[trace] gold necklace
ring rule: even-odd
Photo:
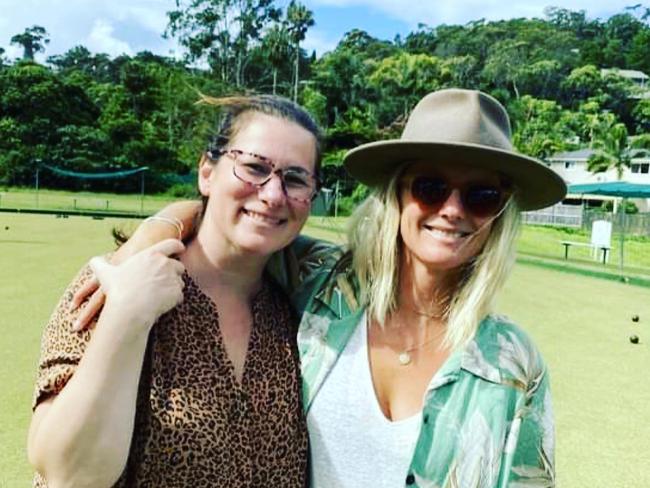
[[[398,354],[398,360],[401,366],[406,366],[411,363],[412,357],[410,353],[423,347],[429,344],[438,339],[440,334],[438,334],[433,338],[418,345],[404,350]]]
[[[411,308],[411,310],[414,314],[432,319],[440,319],[446,317],[447,313],[446,309],[442,311],[434,313],[427,312],[423,311],[413,308]]]
[[[427,345],[439,339],[446,331],[446,327],[441,327],[441,330],[433,337],[417,345],[404,349],[398,353],[398,361],[400,365],[405,366],[409,365],[412,361],[412,357],[411,353],[422,348]],[[370,322],[368,322],[368,327],[370,327]],[[381,341],[386,344],[384,340]]]

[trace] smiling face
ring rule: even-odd
[[[301,202],[287,198],[280,177],[274,173],[269,181],[260,187],[248,184],[237,178],[233,172],[235,161],[231,156],[224,155],[215,163],[206,157],[202,159],[199,170],[199,187],[202,195],[208,198],[205,214],[199,233],[218,245],[225,245],[228,252],[262,255],[269,255],[285,246],[298,235],[309,214],[311,202]],[[288,167],[299,168],[313,174],[315,169],[316,140],[310,132],[296,123],[281,118],[259,113],[241,115],[240,126],[227,148],[262,155],[275,163],[277,169],[284,169]]]
[[[465,264],[480,252],[489,235],[493,220],[491,216],[476,216],[466,209],[461,198],[462,189],[476,186],[483,187],[501,187],[500,178],[496,173],[476,168],[462,167],[445,167],[435,168],[429,163],[415,163],[407,169],[401,180],[400,197],[401,210],[400,219],[400,234],[402,239],[404,257],[408,262],[423,264],[428,270],[445,271],[456,269]],[[447,181],[452,190],[446,199],[440,205],[426,205],[413,196],[410,183],[418,176],[435,176]]]

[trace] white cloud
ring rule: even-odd
[[[554,3],[548,0],[532,0],[520,2],[504,2],[500,0],[456,0],[422,1],[412,0],[408,1],[400,0],[306,0],[311,8],[321,5],[336,7],[348,7],[353,6],[364,7],[385,13],[391,17],[405,22],[414,27],[421,23],[434,26],[441,24],[464,24],[472,20],[484,18],[488,20],[496,20],[523,17],[543,17],[543,12],[545,7]],[[562,2],[562,7],[571,10],[585,10],[590,18],[608,17],[614,13],[622,12],[624,8],[630,4],[629,0],[566,0]]]
[[[117,56],[123,54],[133,55],[133,51],[127,42],[125,42],[113,36],[114,29],[112,25],[109,21],[102,19],[97,19],[94,23],[91,31],[85,43],[88,48],[93,52],[102,52],[107,53],[112,56]]]
[[[23,49],[21,46],[13,44],[14,45],[10,45],[5,48],[6,50],[4,54],[5,58],[12,59],[21,58],[23,54]]]
[[[326,52],[334,50],[340,39],[338,37],[328,36],[325,32],[318,30],[318,28],[308,30],[305,39],[301,46],[309,55],[312,51],[316,51],[317,56],[320,56]]]
[[[113,0],[110,4],[104,5],[103,12],[104,16],[110,16],[122,22],[130,21],[139,24],[147,30],[159,35],[163,32],[167,24],[167,11],[173,8],[173,2],[166,0]]]
[[[168,19],[166,13],[166,9],[155,8],[152,6],[138,6],[132,5],[127,8],[127,17],[133,19],[148,30],[159,35],[161,35],[166,28]]]
[[[167,22],[166,11],[173,8],[173,0],[113,0],[109,2],[88,0],[0,0],[0,7],[4,10],[0,16],[0,45],[9,51],[9,41],[12,36],[33,25],[40,25],[46,28],[52,41],[46,48],[45,54],[36,56],[43,61],[49,55],[60,54],[77,45],[84,44],[92,51],[118,55],[124,53],[132,54],[144,49],[163,54],[176,44],[161,37]]]

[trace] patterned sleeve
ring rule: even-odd
[[[544,364],[540,363],[537,373],[529,383],[526,393],[522,399],[523,405],[518,410],[507,438],[505,451],[506,461],[510,467],[510,472],[506,479],[508,488],[522,488],[527,487],[546,488],[555,487],[554,452],[555,440],[554,421],[547,369]]]
[[[79,311],[70,312],[69,307],[74,293],[93,275],[89,266],[85,266],[67,288],[51,316],[42,335],[36,382],[32,404],[33,410],[40,403],[50,397],[59,394],[72,376],[84,352],[92,334],[92,326],[81,332],[74,332],[71,327]]]

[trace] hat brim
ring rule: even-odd
[[[533,210],[547,207],[562,200],[567,193],[567,186],[560,176],[538,160],[509,151],[473,144],[422,142],[399,140],[387,140],[365,144],[352,149],[345,155],[343,163],[350,175],[370,187],[376,187],[385,183],[402,164],[411,161],[431,161],[432,165],[440,164],[449,165],[457,164],[488,169],[506,175],[515,186],[517,203],[522,210]]]

